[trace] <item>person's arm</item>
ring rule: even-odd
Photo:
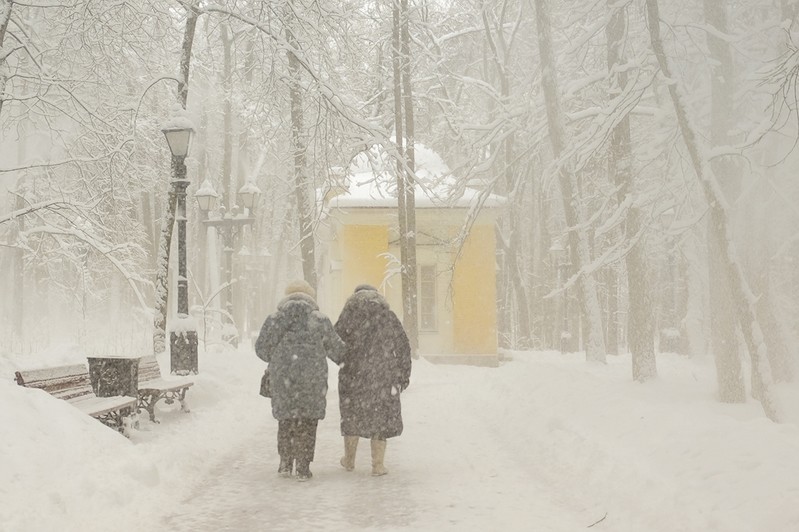
[[[352,328],[353,310],[351,302],[347,302],[341,312],[334,326],[334,330],[341,340],[347,342]]]
[[[264,361],[268,363],[270,362],[275,347],[278,341],[278,330],[276,320],[270,315],[263,324],[260,332],[255,344],[255,351],[257,356]]]
[[[409,386],[412,362],[411,361],[411,350],[408,337],[400,321],[392,311],[391,314],[392,318],[391,325],[394,331],[394,349],[395,365],[397,373],[395,377],[401,391],[405,389]]]
[[[343,361],[346,350],[346,345],[334,328],[328,317],[322,317],[323,335],[323,344],[328,358],[338,365]]]

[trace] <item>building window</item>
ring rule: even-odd
[[[420,322],[420,331],[436,331],[436,270],[435,265],[420,265],[419,272],[420,287],[419,294],[420,308],[419,306]]]

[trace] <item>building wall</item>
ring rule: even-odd
[[[417,265],[436,265],[436,328],[432,331],[419,331],[420,354],[496,354],[495,248],[493,219],[474,225],[453,270],[457,249],[446,245],[432,245],[434,240],[447,242],[457,236],[462,219],[447,219],[446,215],[423,212],[417,220],[420,243],[417,247]],[[398,272],[399,264],[389,258],[399,259],[396,230],[396,218],[385,216],[373,209],[365,212],[349,212],[346,221],[340,219],[332,224],[334,229],[325,243],[325,256],[322,267],[325,301],[320,301],[320,307],[335,321],[344,303],[357,285],[367,283],[377,287],[385,296],[394,312],[402,319],[401,280]],[[423,238],[425,233],[436,236],[433,240]]]
[[[454,348],[456,353],[471,354],[497,354],[496,323],[496,266],[494,254],[495,246],[494,226],[473,226],[473,227],[454,269],[452,286],[453,304],[453,326]]]
[[[388,261],[384,254],[388,251],[388,227],[384,225],[341,225],[338,232],[340,259],[340,281],[337,286],[332,288],[338,292],[334,298],[335,302],[332,306],[337,317],[346,300],[353,292],[356,286],[363,284],[370,284],[379,288],[384,277]]]

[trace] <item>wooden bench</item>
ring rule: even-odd
[[[194,383],[190,379],[182,378],[166,379],[162,378],[160,368],[155,356],[147,356],[140,359],[138,371],[138,406],[139,410],[143,408],[147,410],[150,420],[158,424],[154,413],[156,403],[163,398],[166,404],[171,404],[176,400],[180,401],[181,411],[190,412],[185,396],[187,391]]]
[[[85,365],[78,364],[15,372],[15,381],[23,387],[40,389],[59,399],[64,400],[85,413],[127,436],[135,421],[135,412],[137,408],[137,399],[133,397],[122,396],[98,397],[92,390],[89,373]]]

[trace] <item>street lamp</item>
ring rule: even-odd
[[[206,179],[195,193],[195,197],[202,212],[205,213],[214,209],[218,196],[214,189],[210,181]]]
[[[257,204],[261,191],[253,181],[249,181],[239,189],[237,195],[245,209],[241,209],[235,204],[229,212],[224,205],[214,208],[218,196],[210,182],[206,180],[203,185],[195,194],[199,207],[205,216],[202,222],[206,227],[214,227],[222,239],[225,253],[225,264],[226,286],[222,296],[225,311],[235,326],[236,322],[233,316],[232,267],[232,258],[237,236],[244,227],[252,224],[255,219],[252,215]],[[235,334],[228,335],[233,344],[237,345],[238,328]]]
[[[251,179],[240,188],[237,194],[243,205],[250,213],[254,212],[254,209],[258,202],[261,192],[255,183]]]
[[[178,274],[177,278],[178,292],[177,324],[170,326],[170,373],[184,375],[190,372],[198,373],[198,343],[196,327],[189,317],[186,245],[186,191],[188,183],[185,160],[189,150],[193,129],[191,122],[184,116],[176,116],[162,129],[172,154],[172,188],[177,200],[176,219],[178,226]]]
[[[568,299],[565,285],[567,269],[569,264],[566,260],[567,250],[564,246],[561,239],[555,239],[549,250],[551,256],[557,270],[558,289],[562,291],[561,329],[560,330],[559,345],[561,353],[569,352],[569,347],[571,336],[569,329],[568,306]]]

